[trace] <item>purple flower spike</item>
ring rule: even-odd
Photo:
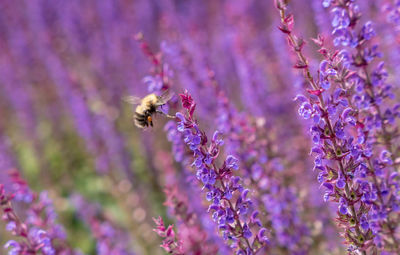
[[[198,162],[191,165],[197,168],[197,177],[203,185],[203,190],[206,190],[206,199],[213,203],[208,209],[214,221],[218,223],[218,227],[221,232],[224,239],[234,243],[230,246],[239,254],[255,254],[266,246],[266,238],[259,239],[257,235],[252,233],[253,229],[260,229],[259,222],[256,218],[258,214],[251,214],[253,202],[248,197],[249,190],[243,188],[240,177],[233,175],[232,170],[239,170],[239,164],[238,159],[232,155],[228,155],[221,168],[216,167],[215,160],[219,153],[222,140],[218,138],[218,132],[214,133],[213,138],[208,146],[204,141],[209,140],[199,126],[194,118],[195,103],[189,93],[186,90],[184,94],[180,95],[183,107],[187,110],[184,119],[180,113],[178,119],[178,131],[182,133],[184,141],[193,154],[194,162]],[[179,127],[185,127],[183,131]]]
[[[382,62],[369,70],[368,67],[373,59],[382,56],[377,50],[377,45],[370,46],[369,43],[376,34],[370,21],[358,27],[361,15],[360,9],[355,0],[321,1],[323,6],[331,9],[334,41],[334,45],[338,47],[342,46],[351,48],[330,50],[325,46],[323,40],[314,40],[320,48],[319,51],[324,59],[320,64],[317,74],[312,74],[311,69],[305,64],[303,75],[308,85],[309,97],[300,103],[299,114],[307,120],[313,115],[314,123],[310,129],[313,143],[312,153],[315,157],[315,169],[319,169],[318,181],[329,190],[325,191],[324,200],[336,203],[338,210],[337,222],[349,246],[350,251],[364,254],[381,249],[400,252],[400,243],[395,234],[396,224],[393,217],[397,217],[392,208],[398,208],[400,198],[391,195],[387,183],[392,183],[392,192],[397,191],[398,183],[388,179],[390,172],[399,170],[389,167],[394,163],[393,151],[394,129],[390,125],[394,120],[389,112],[386,119],[384,113],[388,112],[384,107],[384,99],[393,97],[389,86],[385,84],[387,73]],[[291,31],[284,31],[290,46],[296,53],[298,61],[309,63],[298,44],[299,38]],[[285,13],[288,7],[281,0],[282,4],[277,6],[280,12],[282,27],[288,26],[288,16],[292,27],[294,22],[293,16]],[[387,242],[380,242],[375,242],[377,236]],[[372,229],[372,234],[368,233],[365,229]],[[387,215],[393,212],[391,218]],[[389,229],[385,234],[383,229]]]

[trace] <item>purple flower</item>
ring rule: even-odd
[[[339,178],[336,183],[336,187],[340,188],[338,189],[343,189],[345,187],[346,183],[344,179],[343,178]]]
[[[19,255],[22,249],[21,248],[20,244],[17,242],[13,240],[11,240],[7,242],[4,246],[5,249],[9,249],[8,252],[9,255]]]
[[[238,163],[238,159],[231,155],[228,155],[225,161],[226,166],[229,168],[236,170],[238,170],[239,166]]]
[[[389,151],[385,150],[382,150],[380,156],[380,160],[385,163],[389,165],[392,165],[393,163],[392,158],[391,160],[391,155],[392,155]]]
[[[346,10],[342,8],[338,7],[334,7],[331,12],[333,13],[332,26],[336,28],[345,28],[349,26],[350,24],[350,18]],[[330,3],[326,6],[327,7],[328,7]],[[326,4],[324,0],[325,6]]]
[[[312,108],[311,104],[307,102],[303,102],[300,106],[298,112],[300,116],[301,116],[305,119],[309,119],[311,116],[312,112]]]
[[[344,215],[346,215],[348,213],[348,209],[346,204],[345,204],[343,200],[340,204],[339,202],[339,212]]]
[[[372,22],[370,20],[363,25],[361,32],[361,36],[366,40],[369,40],[376,35],[376,34],[372,26]]]
[[[154,77],[152,76],[147,76],[143,78],[143,82],[145,83],[148,88],[148,90],[149,92],[160,91],[163,86],[163,82],[159,76]]]
[[[9,221],[11,222],[7,223],[6,228],[7,231],[12,232],[16,230],[16,223],[13,221]]]

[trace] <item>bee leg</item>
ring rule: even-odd
[[[175,116],[170,115],[163,112],[159,110],[156,111],[156,112],[161,114],[169,118],[175,119]]]

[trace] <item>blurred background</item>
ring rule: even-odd
[[[292,99],[303,85],[299,74],[291,69],[293,61],[284,39],[277,27],[279,23],[277,12],[270,1],[118,0],[114,1],[76,0],[24,0],[0,1],[0,179],[7,184],[7,173],[12,169],[18,170],[34,192],[40,193],[45,190],[53,202],[58,222],[64,226],[68,243],[86,254],[99,254],[98,232],[104,231],[93,226],[94,219],[101,223],[111,224],[114,232],[108,234],[123,243],[125,248],[138,254],[164,254],[160,247],[161,241],[153,231],[154,225],[152,218],[160,215],[169,223],[178,224],[164,204],[165,200],[164,188],[188,166],[175,161],[164,129],[165,118],[156,118],[154,128],[142,130],[135,127],[132,120],[134,108],[122,100],[125,96],[134,95],[142,97],[159,85],[152,74],[154,66],[142,49],[144,42],[163,62],[163,68],[170,80],[171,91],[178,93],[188,88],[198,104],[197,118],[210,135],[219,125],[220,107],[215,90],[223,91],[236,111],[258,123],[260,139],[270,137],[273,150],[289,156],[279,157],[281,168],[276,177],[285,179],[301,203],[300,221],[308,227],[313,240],[306,240],[314,254],[339,254],[343,252],[340,240],[330,219],[334,217],[323,201],[308,153],[310,147],[305,123],[298,118]],[[292,3],[298,33],[307,39],[322,34],[329,37],[330,29],[329,13],[324,11],[320,1],[300,0]],[[379,5],[384,1],[366,1],[360,4],[367,16],[379,19]],[[389,33],[388,27],[382,27],[382,45],[396,43],[396,33]],[[313,43],[308,43],[305,51],[312,60],[312,68],[316,68],[318,58]],[[11,237],[1,222],[0,244],[4,244]],[[398,68],[395,57],[386,53],[389,69]],[[206,208],[201,202],[204,197],[203,193],[197,193],[198,203]],[[143,33],[143,41],[134,40],[138,32]],[[182,181],[184,190],[193,184]],[[172,115],[179,105],[169,110]]]

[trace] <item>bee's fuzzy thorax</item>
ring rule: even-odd
[[[141,102],[141,105],[148,106],[152,104],[156,104],[158,100],[158,97],[153,93],[154,94],[150,94],[143,98]]]
[[[140,105],[137,106],[135,112],[142,114],[147,110],[150,110],[148,109],[152,107],[151,106],[156,104],[157,100],[157,96],[154,94],[150,94],[148,95],[142,99]]]

